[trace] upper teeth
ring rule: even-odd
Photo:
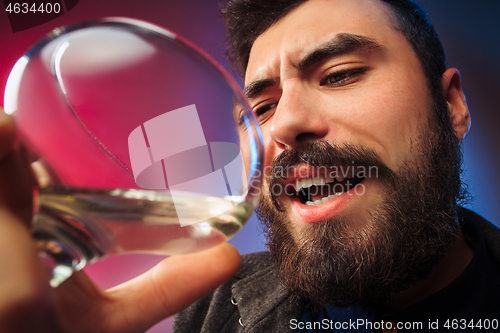
[[[335,178],[328,176],[317,176],[319,177],[315,177],[303,179],[297,179],[294,185],[293,184],[294,188],[298,193],[302,188],[308,188],[314,185],[319,186],[325,185],[325,184],[334,182]],[[336,180],[340,181],[344,180],[344,177],[338,176]]]

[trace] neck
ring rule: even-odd
[[[410,306],[428,297],[442,289],[448,285],[458,277],[466,268],[472,259],[474,251],[465,240],[461,230],[457,235],[456,239],[448,247],[445,254],[441,260],[431,272],[428,278],[414,285],[408,289],[396,295],[393,299],[389,306],[392,310],[397,311]]]

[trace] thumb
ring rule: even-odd
[[[106,304],[105,317],[108,322],[104,327],[111,328],[111,332],[143,332],[161,320],[180,311],[196,300],[204,296],[229,279],[237,272],[241,260],[238,251],[229,244],[225,243],[213,248],[199,253],[175,256],[165,259],[151,270],[136,278],[114,288],[108,291],[113,301]]]
[[[32,193],[34,185],[34,181],[27,161],[18,152],[14,150],[15,130],[14,122],[11,116],[6,115],[0,107],[0,202],[20,218],[28,226],[31,222],[31,216],[33,208]]]
[[[4,158],[12,149],[15,135],[15,131],[14,122],[11,116],[7,115],[4,111],[0,105],[0,159]]]

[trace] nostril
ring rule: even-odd
[[[308,132],[309,133],[300,133],[300,134],[296,136],[296,141],[301,143],[311,141],[320,139],[320,138],[317,134]]]
[[[283,150],[287,149],[287,145],[279,141],[275,140],[274,139],[275,144],[279,149]]]

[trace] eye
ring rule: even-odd
[[[277,102],[272,102],[274,103],[266,103],[260,104],[253,108],[253,111],[260,122],[261,122],[266,119],[270,115],[272,110],[276,108],[278,104]]]
[[[327,74],[320,82],[320,86],[339,86],[351,83],[360,76],[368,71],[368,68],[353,68],[355,69],[340,70]]]

